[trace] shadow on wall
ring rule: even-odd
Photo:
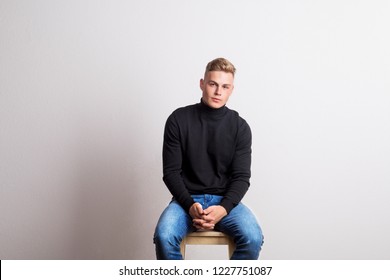
[[[146,207],[151,191],[146,190],[146,186],[161,184],[159,170],[154,170],[149,167],[149,176],[144,176],[146,166],[150,166],[148,157],[152,154],[146,150],[135,149],[143,143],[132,143],[133,137],[122,132],[107,135],[105,129],[100,128],[94,131],[84,138],[78,156],[78,163],[75,170],[77,177],[75,182],[77,197],[74,197],[76,208],[74,212],[74,222],[72,235],[74,242],[73,259],[150,259],[154,257],[154,249],[152,241],[153,232],[156,221],[154,217],[153,208]]]

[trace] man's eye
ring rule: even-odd
[[[227,86],[223,86],[224,89],[229,89],[231,87]]]

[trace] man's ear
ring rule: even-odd
[[[200,79],[200,88],[203,92],[204,88],[204,79]]]
[[[234,87],[234,83],[231,87],[231,89],[229,93],[229,98],[233,93]]]

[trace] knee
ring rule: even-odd
[[[256,248],[256,249],[260,250],[262,246],[264,241],[264,237],[262,232],[260,228],[256,227],[251,229],[244,232],[236,241],[238,246],[240,245],[249,246],[252,248]]]
[[[180,245],[181,239],[180,241],[180,237],[175,235],[173,232],[169,231],[156,231],[153,238],[154,242],[156,245],[165,247],[166,246],[176,246]]]
[[[264,237],[262,232],[260,230],[257,234],[252,237],[252,241],[251,241],[254,245],[255,246],[260,250],[261,250],[261,248],[264,242]]]
[[[257,234],[254,234],[248,235],[244,237],[241,243],[243,243],[247,245],[251,246],[255,248],[259,248],[260,249],[263,244],[263,236],[261,232]]]

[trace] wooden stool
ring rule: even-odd
[[[209,230],[211,231],[196,231],[189,234],[183,239],[180,246],[181,248],[181,253],[184,260],[185,258],[186,245],[228,245],[229,260],[232,255],[235,249],[235,243],[231,237],[221,232],[217,231]]]

